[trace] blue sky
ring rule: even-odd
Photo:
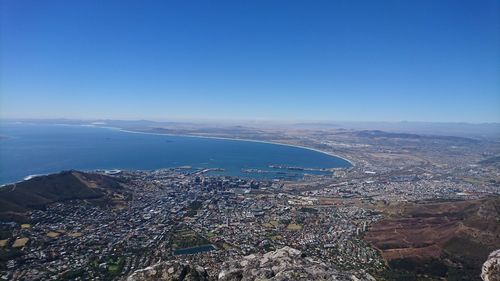
[[[345,1],[233,1],[125,1],[50,1],[0,0],[1,33],[0,62],[0,116],[4,118],[18,117],[41,118],[96,118],[172,120],[177,119],[258,120],[431,121],[500,122],[500,1],[485,0]]]

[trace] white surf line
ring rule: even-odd
[[[342,156],[341,156],[314,148],[297,145],[282,143],[268,141],[249,139],[243,139],[223,137],[209,136],[192,135],[178,134],[158,133],[148,132],[134,131],[123,129],[118,127],[104,126],[95,125],[79,124],[51,124],[54,125],[79,126],[99,128],[115,130],[127,133],[144,134],[150,135],[169,136],[173,136],[188,137],[197,138],[218,139],[222,140],[243,141],[250,142],[271,144],[292,147],[304,149],[317,152],[330,156],[336,157],[344,160],[351,164],[354,168],[355,164],[352,161]],[[8,183],[0,184],[0,187],[18,183],[24,181],[25,179],[19,181]],[[31,176],[43,176],[44,174],[39,175],[28,175]]]
[[[354,162],[342,156],[337,155],[332,153],[309,147],[291,144],[268,141],[251,139],[236,138],[222,137],[213,136],[193,135],[180,134],[162,133],[146,132],[140,131],[136,131],[128,130],[116,127],[112,127],[96,126],[97,127],[117,130],[123,132],[140,134],[155,135],[189,137],[195,138],[218,139],[223,140],[242,141],[260,143],[271,144],[292,147],[304,149],[324,154],[330,156],[336,157],[342,159],[346,161],[353,166],[355,166]]]
[[[108,129],[117,130],[123,132],[140,134],[157,135],[171,136],[190,137],[197,138],[218,139],[222,140],[243,141],[250,142],[271,144],[292,147],[304,149],[324,154],[330,156],[336,157],[342,159],[346,161],[354,167],[355,163],[351,160],[345,157],[332,153],[309,147],[298,145],[283,143],[269,141],[250,139],[236,138],[222,137],[212,136],[194,135],[178,134],[164,133],[160,133],[137,131],[127,130],[122,128],[109,126],[101,126],[101,124],[71,124],[57,123],[52,125],[80,126],[87,127],[101,128]]]

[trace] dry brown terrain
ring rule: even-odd
[[[406,265],[413,262],[412,266],[426,264],[437,261],[445,266],[469,267],[475,269],[479,269],[481,263],[486,259],[489,252],[500,247],[500,199],[498,197],[489,199],[433,203],[392,203],[379,205],[375,208],[387,217],[373,225],[364,238],[381,252],[384,259],[392,264],[392,262],[404,261]]]
[[[449,241],[455,238],[468,239],[488,247],[500,247],[500,224],[498,220],[499,216],[500,201],[498,198],[481,200],[434,203],[421,204],[413,203],[401,203],[379,206],[379,210],[386,214],[387,218],[375,224],[364,238],[381,251],[383,257],[388,260],[407,257],[418,258],[439,257]]]

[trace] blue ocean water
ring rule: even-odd
[[[29,175],[52,173],[70,169],[86,170],[111,169],[149,170],[189,165],[195,168],[222,168],[225,175],[252,177],[275,177],[301,175],[303,171],[278,170],[268,167],[272,165],[283,165],[310,168],[326,168],[347,167],[351,166],[346,160],[310,150],[295,147],[280,145],[245,141],[132,133],[106,128],[82,126],[11,123],[1,123],[0,131],[0,184],[18,181]],[[269,171],[269,173],[244,174],[243,169],[257,169]],[[307,171],[305,173],[321,173]]]

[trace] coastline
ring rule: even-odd
[[[67,126],[76,126],[91,127],[107,129],[116,130],[123,132],[140,134],[157,135],[173,136],[198,138],[215,139],[225,140],[242,141],[250,142],[271,144],[299,148],[317,152],[330,156],[339,158],[349,163],[353,167],[357,166],[353,161],[343,156],[328,152],[318,149],[310,147],[298,145],[270,141],[251,139],[237,138],[225,137],[209,136],[197,135],[181,134],[161,133],[149,132],[129,130],[118,127],[104,126],[106,124],[72,124],[56,123],[52,125]]]
[[[191,135],[181,134],[159,133],[138,131],[128,130],[117,127],[113,127],[95,126],[96,127],[111,129],[117,130],[122,132],[131,133],[141,134],[156,135],[173,136],[186,137],[200,138],[213,139],[227,140],[240,141],[269,144],[285,146],[298,148],[313,151],[334,157],[339,158],[349,163],[353,168],[356,164],[351,160],[341,156],[331,153],[314,148],[298,145],[282,143],[270,141],[250,139],[237,138],[223,137],[211,136]]]
[[[346,169],[354,167],[355,163],[351,160],[345,157],[337,155],[336,154],[320,150],[315,148],[292,144],[271,141],[251,139],[237,138],[226,137],[210,136],[196,135],[182,134],[162,133],[139,131],[129,130],[118,127],[105,126],[88,124],[68,124],[59,123],[51,125],[60,126],[78,126],[99,128],[118,131],[126,133],[140,134],[166,136],[172,136],[196,138],[215,139],[223,140],[240,141],[269,144],[276,145],[298,148],[316,152],[333,157],[341,159],[347,162],[350,166],[346,167],[342,167],[342,169]],[[18,183],[39,176],[48,175],[46,174],[30,174],[17,181],[2,183],[0,185],[2,187],[9,185]]]

